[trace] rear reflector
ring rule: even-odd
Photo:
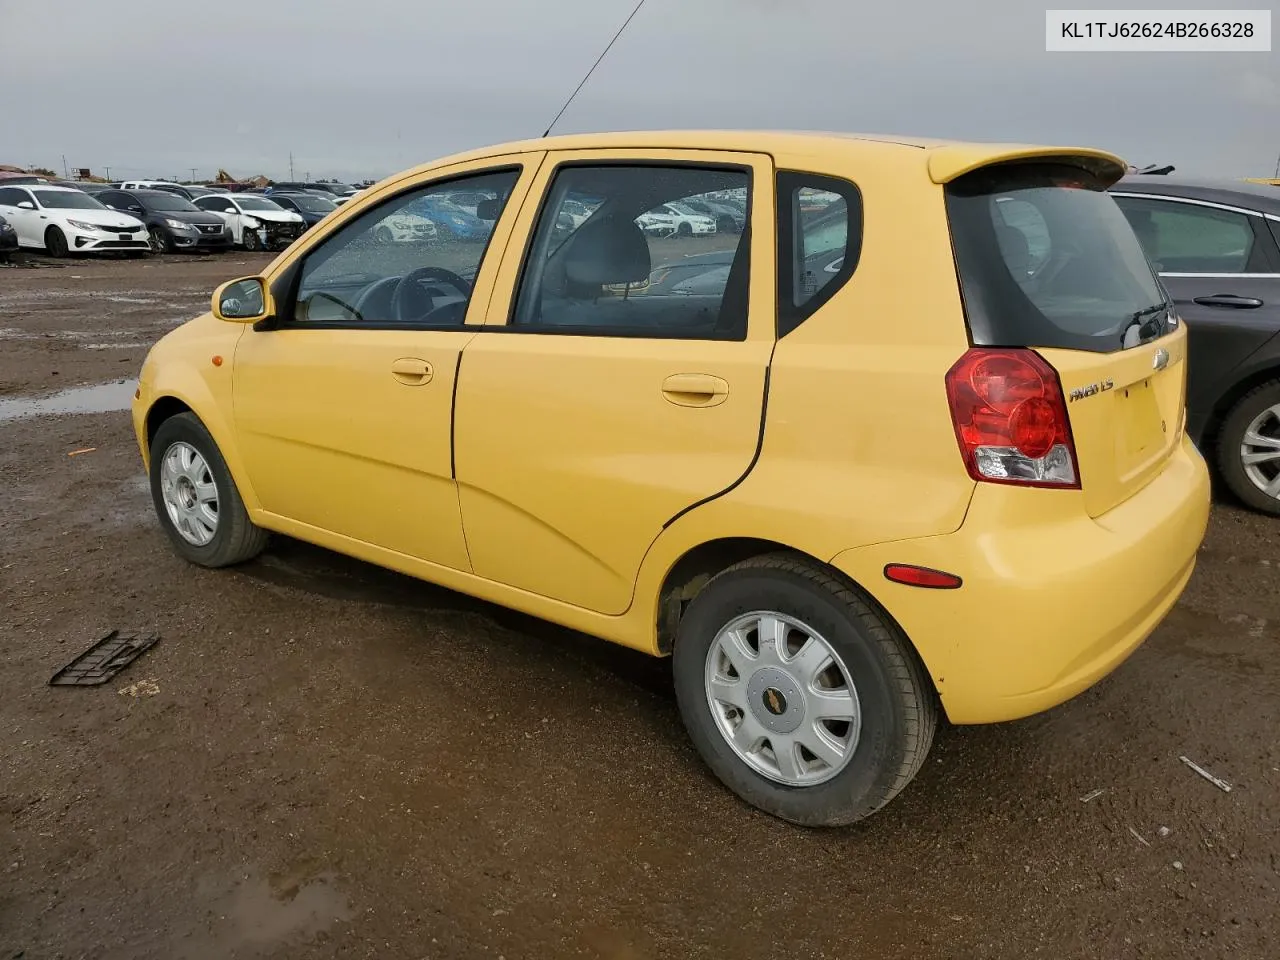
[[[961,578],[952,574],[929,568],[905,564],[887,564],[884,569],[884,576],[891,581],[907,585],[938,589],[958,589],[962,584]]]

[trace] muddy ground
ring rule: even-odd
[[[233,255],[0,270],[0,958],[547,958],[821,957],[902,958],[1259,958],[1280,957],[1280,659],[1280,525],[1221,502],[1187,595],[1140,652],[1102,685],[1047,715],[998,727],[944,729],[920,778],[884,812],[852,830],[805,832],[751,811],[716,784],[691,750],[678,720],[667,666],[306,545],[277,538],[263,559],[231,572],[207,572],[178,561],[156,526],[126,413],[120,411],[13,417],[15,399],[134,376],[150,342],[203,307],[215,282],[259,269],[267,258]],[[105,688],[50,688],[50,675],[107,630],[160,633],[156,647]],[[1185,754],[1233,784],[1226,794],[1178,761]],[[106,389],[99,406],[114,407],[128,391]]]

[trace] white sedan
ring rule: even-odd
[[[285,209],[268,198],[227,193],[201,196],[192,201],[197,207],[220,217],[228,226],[234,243],[251,250],[285,248],[305,231],[305,222],[299,214]]]
[[[62,257],[72,253],[107,252],[126,252],[141,257],[149,250],[146,226],[135,217],[108,208],[88,194],[75,188],[33,184],[12,187],[0,186],[0,214],[15,230],[21,248],[44,249],[53,257]]]
[[[717,233],[716,223],[714,219],[701,214],[677,202],[672,202],[660,206],[637,217],[635,221],[646,233],[660,237],[681,236],[708,236]]]
[[[379,221],[373,228],[372,237],[377,243],[406,242],[432,242],[438,238],[438,229],[433,220],[423,216],[402,211],[393,213]]]

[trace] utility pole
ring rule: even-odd
[[[109,166],[105,166],[106,180],[109,181],[111,180],[110,174],[110,170]]]
[[[1280,155],[1278,155],[1277,160],[1275,172],[1275,178],[1280,180]]]
[[[191,173],[191,181],[189,182],[194,182],[196,179],[197,168],[189,168]]]
[[[69,170],[66,159],[65,155],[66,154],[62,155],[62,159],[64,167],[64,177],[69,180],[70,179]]]
[[[290,180],[292,181],[294,178],[294,172],[293,155],[290,150],[289,156],[289,160]]]

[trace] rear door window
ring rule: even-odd
[[[1245,214],[1202,205],[1155,198],[1117,197],[1116,201],[1129,221],[1156,269],[1165,273],[1229,273],[1264,272],[1267,268],[1265,252],[1256,240],[1251,218]]]
[[[981,169],[946,186],[946,206],[970,335],[975,345],[1062,348],[1108,353],[1149,340],[1166,333],[1168,300],[1131,226],[1102,182],[1081,169],[1068,166],[1029,164]]]
[[[683,200],[719,190],[749,190],[751,174],[746,169],[686,164],[566,165],[557,172],[539,216],[511,320],[512,328],[581,335],[712,340],[744,340],[747,334],[750,257],[749,234],[719,234],[714,220],[685,207]]]

